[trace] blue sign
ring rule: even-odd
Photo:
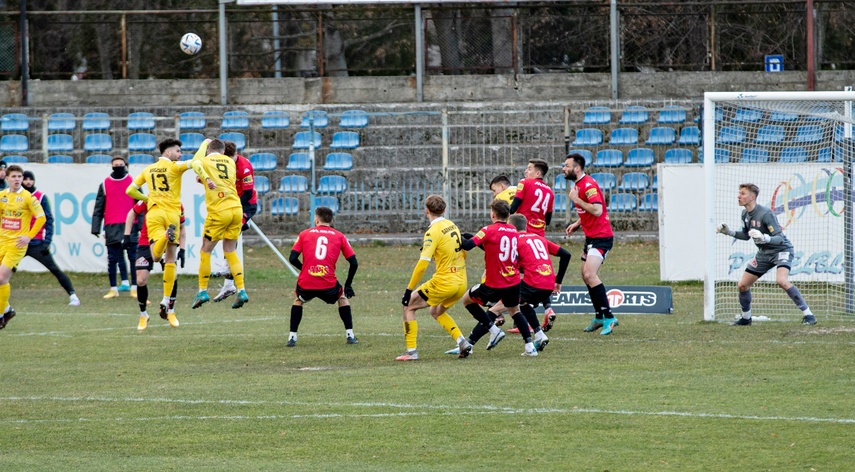
[[[784,69],[784,55],[765,55],[765,72],[782,72]]]
[[[673,314],[673,307],[672,290],[670,286],[612,286],[607,288],[607,295],[612,313],[620,314]],[[586,286],[572,286],[562,285],[560,293],[551,297],[552,307],[556,313],[565,314],[586,314],[593,313],[593,306]]]

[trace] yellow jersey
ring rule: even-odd
[[[209,189],[204,181],[205,189],[206,206],[209,214],[216,212],[233,208],[241,208],[241,201],[237,193],[235,182],[236,180],[236,166],[233,159],[223,154],[213,153],[199,159],[203,166],[204,170],[207,175],[216,185],[216,189]]]
[[[517,186],[510,186],[495,196],[495,198],[500,200],[505,201],[510,205],[513,201],[517,190]]]
[[[433,220],[425,234],[420,259],[427,261],[435,260],[435,279],[456,283],[467,281],[465,262],[466,252],[461,248],[462,237],[457,225],[442,216]]]
[[[15,241],[19,237],[25,235],[32,237],[39,231],[37,230],[32,233],[31,221],[45,216],[44,210],[38,200],[26,189],[20,188],[18,192],[13,192],[7,188],[0,192],[0,234],[0,244],[4,244],[10,241]]]
[[[138,175],[133,180],[134,185],[139,188],[146,183],[149,187],[148,198],[148,211],[156,208],[179,213],[181,212],[181,203],[180,199],[183,173],[191,168],[191,160],[174,162],[165,157],[161,157],[158,161],[148,166]]]

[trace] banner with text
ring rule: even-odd
[[[672,288],[667,286],[612,286],[607,288],[607,294],[612,312],[616,314],[673,314]],[[562,285],[560,293],[552,296],[551,301],[552,307],[555,312],[561,314],[590,314],[594,313],[587,287]]]

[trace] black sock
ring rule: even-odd
[[[529,343],[532,342],[531,332],[527,321],[523,314],[518,312],[512,316],[515,325],[518,329],[525,343]]]
[[[174,306],[176,301],[178,289],[178,281],[177,276],[174,282],[173,289],[169,299],[169,304],[168,306],[170,310],[174,309]]]
[[[353,329],[352,317],[350,304],[345,306],[339,306],[338,311],[339,311],[339,315],[344,325],[345,329]]]
[[[140,312],[145,312],[147,308],[148,294],[148,289],[147,285],[137,286],[137,296]]]
[[[597,312],[597,319],[608,318],[612,318],[613,316],[610,310],[609,303],[604,285],[602,283],[589,289],[589,293],[591,297],[592,304]]]
[[[493,324],[486,312],[476,303],[471,303],[471,304],[464,306],[474,318],[488,330]]]
[[[534,307],[528,304],[523,304],[525,305],[520,305],[520,310],[529,325],[535,333],[541,330],[540,323],[537,317]]]
[[[489,330],[480,323],[478,322],[472,330],[468,338],[467,339],[469,343],[474,345],[476,343],[484,336],[489,333]]]
[[[302,315],[303,309],[302,305],[292,305],[291,311],[290,324],[290,332],[297,332],[302,319]]]

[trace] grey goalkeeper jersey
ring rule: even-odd
[[[769,254],[778,253],[782,251],[793,251],[793,245],[783,233],[779,223],[775,215],[769,208],[759,205],[755,205],[754,209],[750,213],[746,210],[742,211],[741,219],[743,224],[743,229],[735,233],[734,237],[738,239],[745,240],[750,239],[748,232],[752,229],[758,229],[761,233],[771,235],[770,243],[757,245],[758,252]]]

